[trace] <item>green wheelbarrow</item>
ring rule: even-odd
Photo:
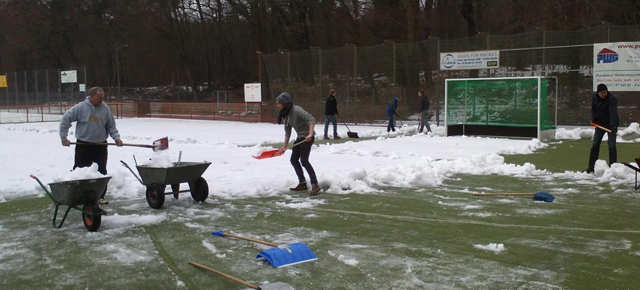
[[[202,176],[211,163],[209,162],[174,162],[172,167],[153,167],[145,165],[136,165],[138,171],[140,175],[139,177],[125,162],[121,160],[122,165],[128,169],[138,180],[142,185],[146,186],[146,200],[150,207],[155,209],[159,209],[163,206],[165,199],[165,195],[173,194],[175,199],[179,199],[179,193],[190,192],[193,199],[197,202],[203,202],[207,199],[209,192],[208,184]],[[186,190],[180,190],[180,183],[187,182],[190,189]],[[166,185],[171,185],[171,191],[165,192]]]
[[[51,191],[50,193],[44,184],[34,175],[29,176],[36,180],[44,190],[47,196],[52,200],[55,205],[55,209],[52,223],[54,228],[60,228],[63,224],[71,208],[81,211],[84,225],[88,231],[94,232],[98,230],[101,224],[101,216],[108,214],[98,206],[97,201],[105,190],[111,177],[109,176],[92,179],[83,179],[50,183],[49,184]],[[60,205],[67,205],[68,207],[63,216],[59,224],[56,224],[58,210]]]

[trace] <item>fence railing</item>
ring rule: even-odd
[[[22,123],[45,122],[52,122],[59,121],[67,110],[75,105],[66,104],[64,105],[41,105],[19,106],[4,106],[0,107],[0,124],[5,123]],[[129,118],[138,116],[138,103],[108,103],[109,106],[115,118]]]
[[[148,109],[146,113],[139,113],[140,117],[168,118],[189,119],[212,120],[244,121],[247,122],[270,122],[276,119],[273,117],[264,117],[262,111],[262,104],[258,103],[251,104],[247,103],[157,103],[148,103]]]

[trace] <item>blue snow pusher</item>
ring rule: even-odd
[[[264,258],[276,268],[288,266],[302,263],[317,260],[317,256],[305,245],[301,243],[296,243],[288,245],[280,245],[259,240],[240,236],[223,232],[224,231],[216,231],[211,234],[215,236],[226,236],[259,243],[273,247],[273,248],[261,251],[256,258]]]

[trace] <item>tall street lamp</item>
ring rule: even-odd
[[[118,50],[121,48],[128,47],[128,45],[124,45],[117,48],[116,49],[116,54],[117,72],[118,90],[118,98],[120,98],[120,80],[119,67],[119,63]]]

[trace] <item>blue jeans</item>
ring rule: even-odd
[[[330,121],[333,125],[333,133],[334,137],[337,136],[338,136],[337,129],[337,119],[336,115],[325,115],[325,122],[324,133],[324,137],[328,137],[328,131],[329,123]]]
[[[609,162],[609,167],[612,164],[617,162],[616,136],[615,132],[610,133],[603,130],[599,128],[595,128],[595,131],[589,160],[588,169],[593,170],[597,159],[598,159],[600,146],[603,137],[606,132],[608,136]]]
[[[388,115],[389,121],[387,128],[387,132],[393,131],[393,132],[397,131],[395,129],[395,116],[393,115]]]

